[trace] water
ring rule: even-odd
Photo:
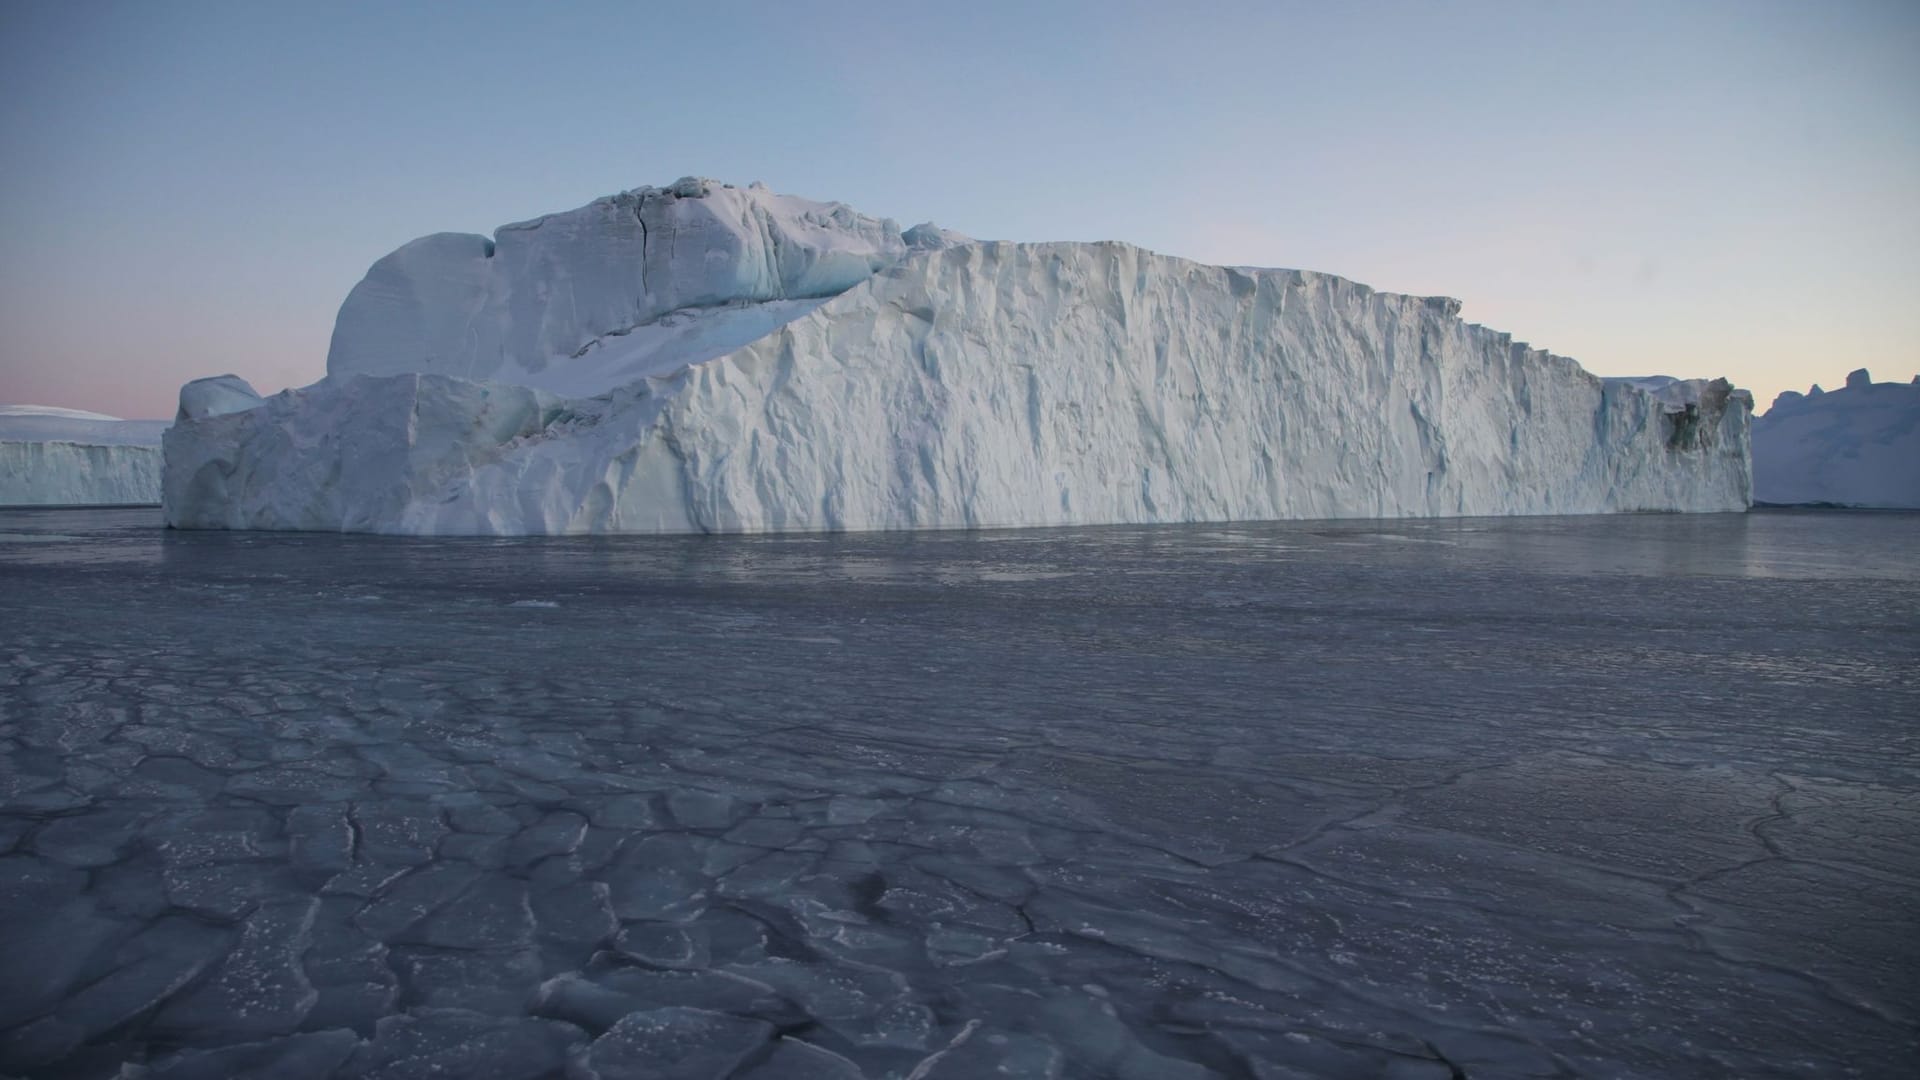
[[[1814,513],[1134,528],[832,537],[467,541],[162,532],[152,511],[0,512],[0,1074],[107,1077],[142,1062],[157,1076],[527,1076],[1605,1077],[1902,1075],[1920,1056],[1920,515]]]

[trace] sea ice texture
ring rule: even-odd
[[[131,421],[93,412],[32,405],[0,405],[0,505],[61,505],[150,504],[161,502],[161,433],[167,425],[165,421]]]
[[[0,1076],[164,1080],[671,1080],[1431,1078],[1889,1078],[1920,1057],[1920,779],[1910,745],[1920,702],[1911,630],[1920,622],[1920,514],[1635,515],[587,541],[539,536],[447,545],[348,535],[161,533],[153,510],[0,513]]]
[[[975,243],[927,224],[910,230],[833,205],[687,179],[668,189],[641,189],[481,237],[444,234],[416,241],[378,263],[342,306],[324,381],[234,413],[182,419],[167,437],[166,516],[174,527],[350,530],[431,535],[620,532],[786,532],[1307,518],[1744,510],[1750,501],[1747,400],[1723,382],[1692,381],[1684,400],[1668,401],[1630,381],[1601,381],[1574,363],[1458,319],[1458,301],[1387,294],[1328,274],[1208,266],[1115,243]]]
[[[1920,508],[1920,378],[1911,383],[1874,383],[1866,368],[1851,372],[1843,389],[1827,392],[1783,392],[1752,426],[1755,499],[1774,504],[1821,504],[1873,508]]]

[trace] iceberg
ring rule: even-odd
[[[1460,319],[1458,300],[1389,294],[1334,276],[1306,271],[1208,266],[1119,243],[980,243],[928,224],[908,229],[836,205],[688,178],[667,188],[641,188],[481,237],[443,234],[415,241],[376,263],[341,307],[323,381],[253,403],[243,386],[231,411],[184,408],[166,440],[165,515],[174,527],[349,530],[427,535],[634,532],[789,532],[1357,517],[1745,510],[1751,495],[1747,396],[1721,380],[1676,381],[1660,389],[1588,375],[1577,363]]]
[[[1865,368],[1850,372],[1844,388],[1824,393],[1817,384],[1806,394],[1783,391],[1752,425],[1752,451],[1756,501],[1779,505],[1817,504],[1866,508],[1920,509],[1920,375],[1910,383],[1875,383]]]
[[[127,420],[99,413],[37,405],[0,405],[0,506],[99,505],[158,504],[161,500],[161,439],[168,422]]]

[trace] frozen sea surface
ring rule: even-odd
[[[1920,1054],[1920,515],[1807,513],[1134,528],[827,537],[425,541],[290,534],[163,533],[153,510],[0,512],[0,1073],[36,1077],[1399,1077],[1907,1076]]]

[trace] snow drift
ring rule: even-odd
[[[1458,301],[1385,294],[1327,274],[1207,266],[1114,243],[975,243],[926,225],[907,231],[841,207],[691,180],[626,194],[485,237],[427,237],[379,262],[342,307],[325,380],[247,409],[181,420],[167,436],[166,513],[174,526],[470,533],[815,531],[1323,517],[1741,510],[1749,504],[1748,400],[1724,382],[1691,382],[1671,401],[1458,319]]]
[[[1920,508],[1920,376],[1912,383],[1873,383],[1866,368],[1851,372],[1843,389],[1823,393],[1817,385],[1806,394],[1790,391],[1778,395],[1768,412],[1754,421],[1752,438],[1755,499],[1769,504],[1821,504],[1873,508]]]
[[[166,421],[131,421],[93,412],[32,405],[0,405],[0,505],[68,505],[153,504],[161,501],[161,437]]]

